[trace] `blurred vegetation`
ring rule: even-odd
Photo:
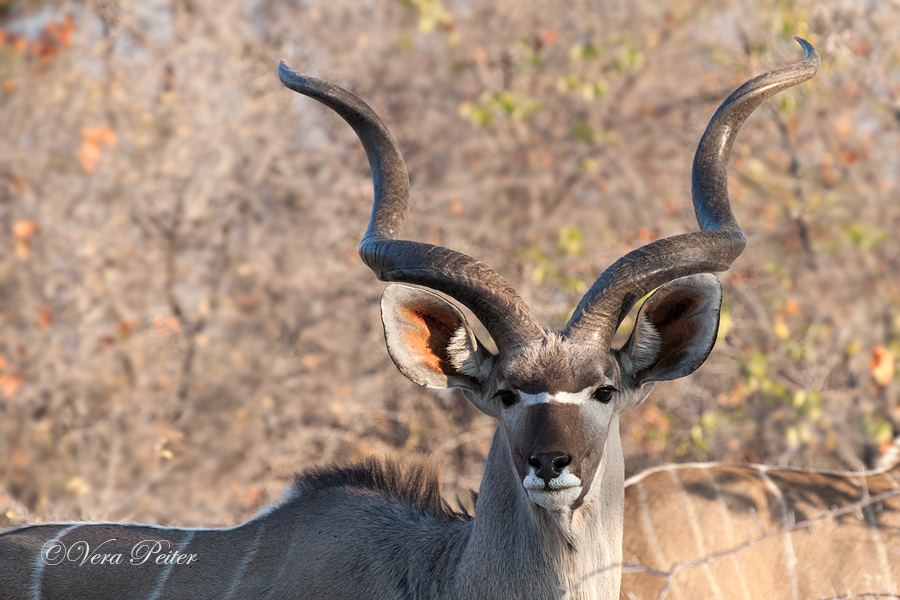
[[[384,349],[378,312],[381,285],[355,256],[372,195],[366,158],[351,130],[331,112],[282,88],[274,72],[279,59],[354,90],[371,103],[392,129],[409,163],[414,195],[407,235],[475,255],[503,273],[549,327],[562,326],[593,279],[625,252],[658,238],[696,229],[688,186],[693,151],[711,113],[731,90],[752,75],[802,58],[791,34],[807,36],[822,53],[823,67],[815,80],[781,94],[751,117],[735,145],[729,182],[736,214],[748,235],[748,249],[728,273],[720,274],[726,297],[718,345],[704,367],[687,380],[663,384],[623,422],[628,472],[671,461],[726,460],[854,469],[890,439],[898,404],[897,360],[900,355],[900,231],[898,124],[900,117],[900,8],[893,2],[823,3],[807,0],[565,3],[469,0],[281,1],[146,0],[139,2],[3,3],[0,9],[0,258],[0,527],[27,519],[88,518],[213,525],[237,522],[277,497],[286,478],[300,466],[382,452],[425,452],[441,457],[450,496],[476,488],[494,424],[455,393],[420,390],[397,373]]]

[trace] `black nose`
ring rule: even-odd
[[[560,475],[562,469],[571,463],[571,457],[565,453],[559,452],[534,453],[529,460],[529,464],[536,469],[536,475],[547,483],[552,479]]]

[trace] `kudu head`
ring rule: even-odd
[[[717,110],[700,142],[693,164],[692,197],[701,231],[658,240],[629,253],[610,266],[589,289],[562,332],[547,332],[531,313],[523,300],[498,273],[474,258],[446,248],[398,238],[406,216],[409,187],[407,171],[399,149],[381,119],[358,97],[329,82],[294,72],[282,62],[278,73],[285,86],[330,106],[355,130],[367,153],[374,180],[374,205],[369,225],[360,245],[360,256],[381,281],[410,283],[442,292],[468,307],[492,336],[499,351],[494,355],[477,339],[460,310],[436,294],[410,286],[390,285],[383,294],[382,311],[387,347],[398,369],[415,383],[434,388],[458,387],[476,407],[499,420],[519,482],[533,505],[552,511],[577,508],[590,498],[594,480],[606,452],[621,452],[621,446],[606,448],[606,438],[622,413],[636,407],[649,393],[654,382],[679,378],[690,374],[704,362],[716,341],[722,288],[711,272],[727,270],[746,245],[744,236],[733,216],[727,192],[726,171],[731,148],[740,126],[755,108],[774,93],[813,77],[819,65],[819,55],[807,41],[797,38],[807,54],[804,61],[756,77],[732,93]],[[619,349],[611,348],[613,334],[636,302],[655,289],[639,311],[630,339]]]

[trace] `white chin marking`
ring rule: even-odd
[[[569,468],[565,467],[560,475],[551,479],[547,485],[553,490],[562,490],[568,488],[581,487],[581,479],[569,472]],[[523,483],[526,490],[536,490],[540,491],[545,489],[545,484],[543,480],[537,477],[535,468],[531,466],[531,472],[524,478]]]
[[[537,477],[535,468],[531,466],[531,472],[523,479],[523,485],[531,501],[537,505],[549,511],[559,510],[570,507],[582,493],[582,483],[580,478],[570,472],[567,465],[558,476],[550,479],[546,486],[544,480]]]
[[[549,511],[555,511],[569,508],[577,499],[581,495],[582,488],[579,486],[548,491],[543,489],[526,488],[529,499],[535,504]]]

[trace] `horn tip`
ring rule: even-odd
[[[804,50],[805,56],[804,62],[808,63],[814,66],[814,73],[818,70],[821,63],[821,58],[815,47],[807,40],[796,34],[792,36],[794,40],[798,42]]]
[[[305,76],[289,67],[286,61],[282,59],[279,63],[277,71],[280,81],[281,79],[282,84],[289,88],[293,89],[298,86]]]

